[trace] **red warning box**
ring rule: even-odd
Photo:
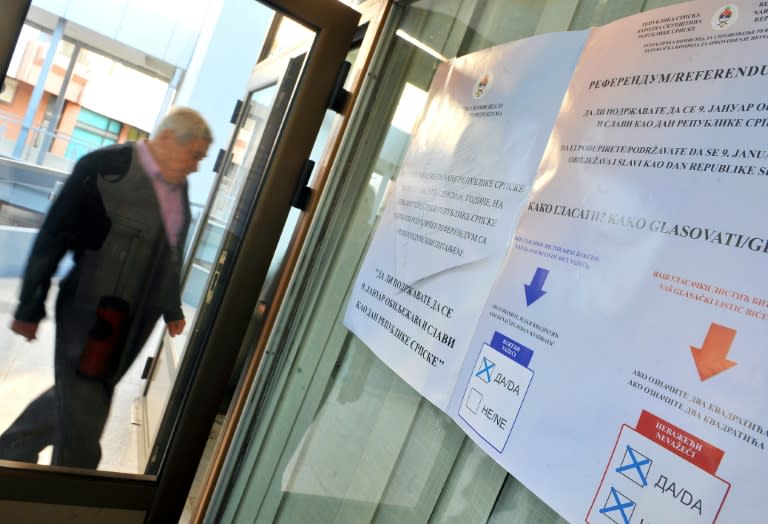
[[[585,521],[591,524],[641,524],[662,522],[689,523],[714,523],[721,512],[731,485],[715,474],[724,456],[723,451],[688,432],[646,411],[642,411],[636,429],[623,424],[598,489]]]
[[[638,421],[636,431],[660,445],[711,474],[715,474],[725,453],[718,448],[700,439],[678,427],[655,416],[647,411],[643,410]]]

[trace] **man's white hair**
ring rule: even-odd
[[[180,143],[185,143],[195,139],[203,139],[210,143],[213,141],[212,133],[206,121],[198,112],[193,109],[185,107],[175,107],[169,111],[167,115],[161,120],[154,131],[153,136],[157,136],[162,132],[169,129]]]

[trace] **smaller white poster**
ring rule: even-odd
[[[587,35],[584,31],[544,35],[484,50],[441,65],[431,86],[424,115],[413,138],[353,288],[344,323],[392,369],[439,408],[446,409],[476,321],[503,258],[545,146],[572,71]]]
[[[539,163],[577,55],[586,36],[583,32],[544,35],[499,46],[459,58],[441,66],[435,75],[421,122],[404,159],[390,204],[391,218],[395,224],[395,258],[397,277],[410,284],[431,275],[504,252]]]

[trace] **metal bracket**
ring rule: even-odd
[[[344,89],[344,84],[351,68],[351,62],[345,61],[342,65],[337,78],[335,86],[328,105],[328,108],[337,113],[341,114],[345,108],[350,95],[348,91]]]
[[[243,106],[243,101],[238,99],[235,104],[232,114],[230,118],[230,123],[235,124],[237,123],[241,113]]]
[[[219,149],[214,165],[212,171],[218,174],[221,168],[226,152],[224,149]]]
[[[154,357],[150,356],[148,356],[146,361],[140,377],[142,379],[146,379],[149,377],[155,361]]]
[[[307,160],[305,163],[300,176],[296,190],[293,197],[292,206],[302,211],[306,210],[310,198],[313,190],[307,186],[310,177],[315,165],[315,162],[311,160]]]

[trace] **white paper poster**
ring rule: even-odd
[[[448,412],[484,450],[568,521],[598,523],[766,522],[760,502],[765,489],[768,431],[768,280],[765,276],[768,246],[765,212],[768,190],[768,3],[701,1],[643,13],[593,30],[583,50],[505,262],[480,318]]]
[[[580,50],[587,36],[583,31],[518,41],[454,60],[440,66],[430,90],[425,113],[411,143],[399,175],[355,283],[344,323],[399,375],[441,409],[446,410],[474,326],[503,258],[542,154]]]

